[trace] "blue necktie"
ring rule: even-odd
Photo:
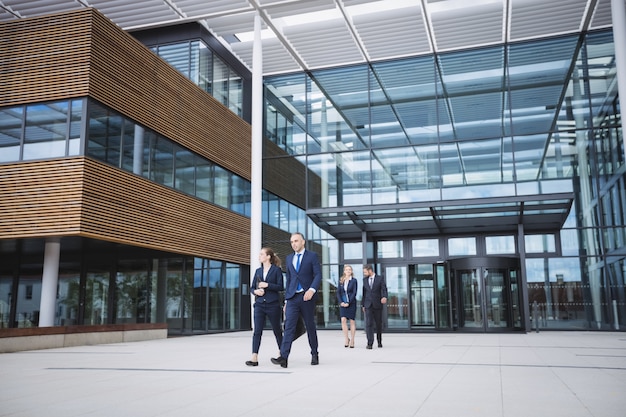
[[[301,253],[298,253],[297,256],[296,264],[295,268],[297,272],[299,271],[301,260]],[[297,292],[299,292],[303,291],[303,289],[300,283],[298,281]]]

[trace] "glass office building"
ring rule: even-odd
[[[339,263],[330,268],[339,273],[342,264],[374,263],[387,280],[390,298],[387,310],[388,329],[530,330],[531,326],[553,329],[617,329],[626,318],[624,283],[625,279],[626,200],[623,142],[617,90],[612,31],[600,31],[377,63],[266,77],[266,135],[289,156],[307,166],[306,214],[339,242]]]
[[[410,332],[437,331],[492,332],[551,330],[623,330],[626,319],[626,174],[613,31],[607,28],[383,60],[268,75],[263,78],[263,245],[272,246],[283,259],[289,252],[289,232],[304,232],[308,248],[320,254],[324,276],[316,313],[319,329],[340,328],[335,289],[344,264],[352,265],[361,286],[361,265],[372,264],[386,279],[390,297],[383,316],[387,331]],[[175,332],[186,333],[249,329],[248,265],[223,259],[125,247],[127,257],[115,257],[119,269],[111,273],[90,250],[113,251],[109,243],[68,241],[82,250],[63,264],[59,320],[104,323],[125,320],[141,322],[167,321]],[[247,176],[190,150],[188,146],[149,128],[142,131],[143,157],[139,163],[130,143],[115,138],[134,138],[136,119],[87,98],[45,104],[47,122],[27,118],[41,103],[0,108],[0,165],[36,159],[36,142],[26,128],[18,140],[10,129],[16,122],[40,130],[69,126],[56,157],[85,156],[246,218],[250,216],[250,183]],[[250,122],[251,100],[250,73],[200,25],[188,24],[129,32],[161,58],[243,120]],[[32,261],[31,270],[17,273],[6,262],[0,278],[0,316],[9,328],[34,320],[20,314],[37,310],[26,301],[36,299],[44,240],[3,240],[0,248],[5,260],[17,253]],[[84,307],[71,309],[87,295],[95,297]],[[363,328],[363,318],[359,310],[356,323]],[[92,268],[83,261],[93,255]]]

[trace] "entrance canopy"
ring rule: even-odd
[[[556,230],[562,227],[570,211],[574,197],[573,193],[561,193],[559,194],[496,198],[475,200],[451,200],[437,202],[435,206],[431,203],[416,203],[352,207],[348,210],[324,209],[307,211],[308,215],[322,228],[338,239],[360,239],[363,231],[367,232],[368,237],[380,237],[410,235],[434,235],[448,233],[480,233],[517,232],[519,224],[523,225],[526,232]]]

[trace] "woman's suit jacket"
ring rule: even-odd
[[[356,303],[357,289],[358,284],[357,283],[357,279],[353,278],[348,281],[347,292],[346,291],[343,284],[338,284],[336,295],[337,295],[337,299],[340,305],[344,301],[346,294],[349,304],[353,304]]]
[[[271,265],[265,280],[268,284],[268,285],[263,296],[256,296],[256,302],[263,302],[265,303],[280,302],[280,291],[284,290],[283,276],[280,268],[275,265]],[[263,280],[263,267],[259,267],[255,272],[252,284],[252,290],[257,289],[258,283]]]

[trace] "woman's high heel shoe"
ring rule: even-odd
[[[348,338],[348,340],[344,346],[346,348],[350,347],[349,346],[350,341]]]

